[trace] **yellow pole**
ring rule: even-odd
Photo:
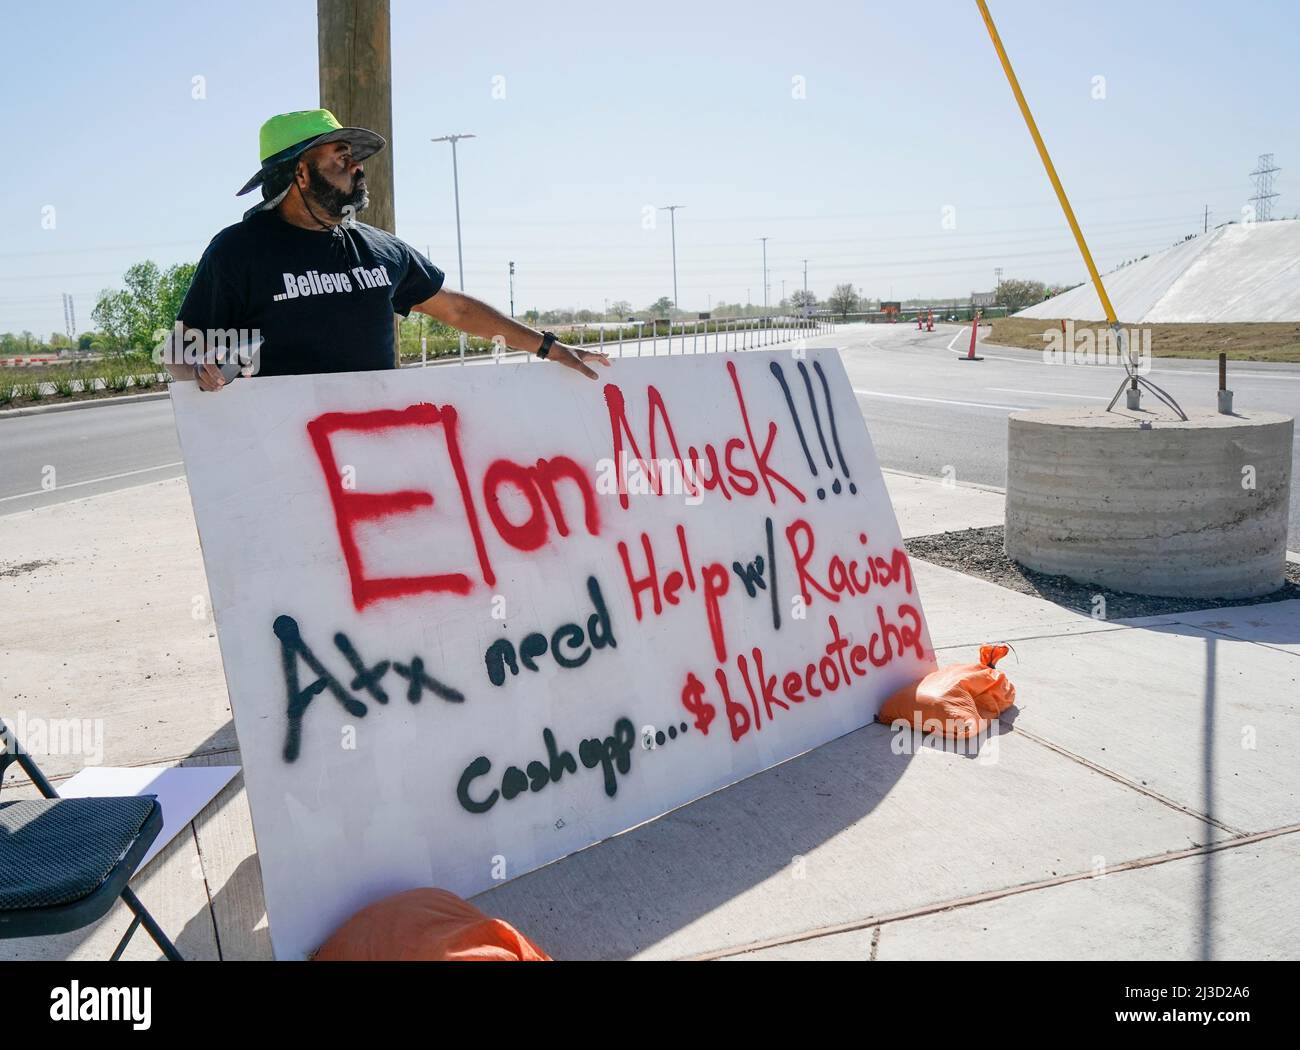
[[[1117,318],[1082,232],[1024,96],[993,21],[985,0],[976,0],[987,29],[1009,83],[1082,255],[1109,322],[1112,326],[1118,326]]]

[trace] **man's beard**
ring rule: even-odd
[[[308,168],[310,178],[307,194],[330,218],[339,219],[350,213],[359,212],[367,207],[369,202],[368,190],[364,185],[364,175],[360,174],[354,179],[352,191],[341,190],[327,180],[316,165],[309,163]]]

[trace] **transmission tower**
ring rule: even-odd
[[[72,296],[63,292],[63,303],[65,323],[65,330],[71,344],[75,347],[76,333],[75,307]]]
[[[1256,194],[1250,200],[1255,206],[1255,217],[1257,221],[1269,221],[1271,217],[1272,202],[1278,195],[1273,189],[1273,175],[1282,169],[1274,165],[1274,154],[1268,153],[1259,156],[1256,170],[1250,174],[1255,178]]]

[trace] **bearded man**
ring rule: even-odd
[[[399,238],[355,219],[369,201],[362,162],[386,146],[384,138],[367,129],[343,127],[327,109],[283,113],[265,121],[260,132],[261,168],[236,195],[260,188],[263,199],[238,222],[217,234],[204,252],[179,313],[177,331],[163,358],[174,378],[195,379],[204,391],[220,390],[239,373],[264,376],[375,370],[397,367],[393,316],[416,310],[464,332],[537,354],[595,379],[590,363],[611,364],[607,356],[563,344],[552,333],[533,330],[474,297],[444,288],[444,272]],[[231,333],[257,332],[256,355],[223,364]]]

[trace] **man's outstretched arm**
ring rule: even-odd
[[[488,304],[471,296],[444,288],[422,303],[415,305],[414,309],[469,334],[491,340],[499,336],[508,347],[535,353],[542,341],[542,333],[507,316]],[[557,341],[552,345],[548,359],[576,370],[594,380],[598,374],[584,362],[598,363],[607,367],[611,363],[607,355],[574,347]]]

